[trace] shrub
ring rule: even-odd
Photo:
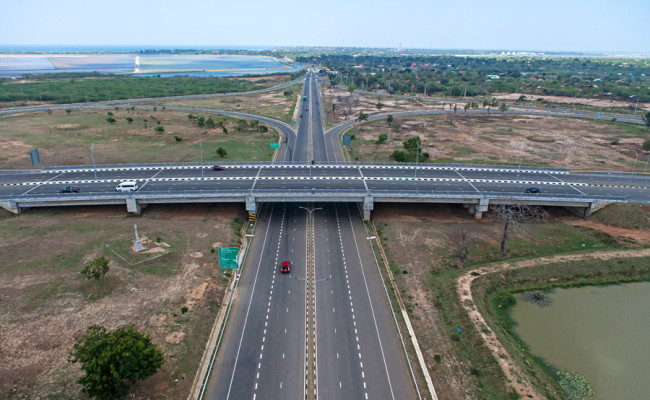
[[[99,280],[100,278],[104,277],[109,270],[109,265],[110,260],[103,256],[100,256],[87,265],[82,269],[80,273],[85,276],[90,280],[91,279]]]
[[[181,309],[181,313],[184,314],[188,312],[188,308],[185,306],[184,305]]]
[[[158,133],[163,133],[164,131],[164,127],[159,125],[159,126],[154,127],[154,131]]]
[[[174,136],[174,140],[175,138],[176,142],[180,142],[183,141],[183,138],[178,136]]]
[[[650,151],[650,139],[646,139],[643,144],[642,146],[643,150],[648,151]]]

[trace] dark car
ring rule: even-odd
[[[530,187],[525,190],[525,193],[541,193],[541,189],[537,187]]]
[[[58,193],[76,193],[80,192],[80,188],[75,186],[67,186],[60,188],[58,191]]]
[[[291,264],[290,261],[283,261],[281,267],[281,273],[290,273]]]
[[[212,168],[212,170],[217,171],[223,171],[226,169],[222,166],[217,165],[213,165]]]

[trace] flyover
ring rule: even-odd
[[[87,205],[126,205],[128,211],[138,213],[149,204],[163,203],[222,202],[244,202],[249,213],[255,214],[261,202],[329,202],[338,201],[363,203],[364,216],[367,220],[376,202],[418,202],[462,204],[479,219],[490,204],[520,204],[582,208],[585,216],[604,205],[615,202],[650,203],[650,174],[610,173],[575,173],[562,169],[527,167],[487,166],[443,164],[387,164],[301,163],[270,163],[223,164],[225,171],[212,171],[211,166],[194,164],[158,165],[149,164],[116,166],[48,168],[31,172],[0,173],[0,206],[17,214],[22,209],[33,207]],[[115,187],[120,181],[135,180],[141,186],[137,192],[129,193],[116,192]],[[58,193],[58,189],[66,185],[80,186],[80,193]],[[526,188],[535,186],[541,189],[541,194],[525,193]]]

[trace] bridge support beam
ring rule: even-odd
[[[8,201],[4,201],[0,202],[0,207],[6,210],[15,214],[19,214],[21,212],[21,208],[13,201],[9,200]]]
[[[365,221],[369,221],[371,216],[371,211],[373,210],[374,206],[374,199],[372,196],[368,196],[364,198],[363,208],[364,218]]]
[[[472,206],[474,207],[470,207],[470,212],[473,212],[474,215],[477,220],[481,219],[483,213],[488,211],[489,204],[489,200],[484,198],[479,200],[479,204],[475,205]]]
[[[141,206],[135,198],[128,198],[130,199],[126,199],[127,211],[131,213],[138,214],[142,213],[141,212]]]

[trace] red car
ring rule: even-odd
[[[212,168],[212,170],[217,171],[223,171],[226,169],[222,166],[217,165],[213,165]]]
[[[284,261],[281,266],[281,273],[290,273],[291,264],[290,261]]]

